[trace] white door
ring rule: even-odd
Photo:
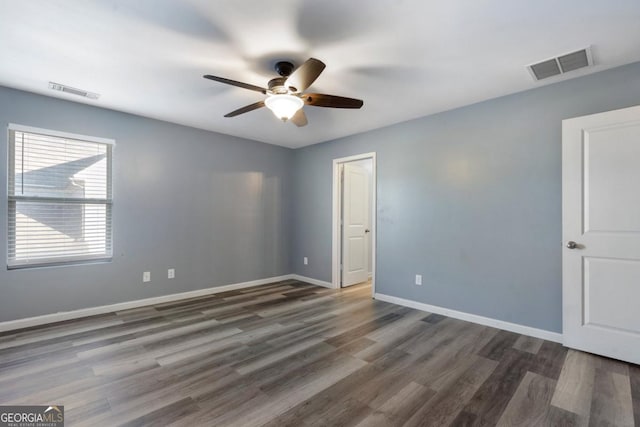
[[[343,187],[342,210],[343,223],[342,266],[342,287],[368,281],[368,239],[366,235],[369,231],[367,228],[369,223],[369,173],[363,166],[345,162],[343,169]]]
[[[566,346],[635,363],[640,365],[640,106],[563,121],[563,253],[563,339]]]

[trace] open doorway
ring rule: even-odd
[[[333,160],[333,228],[332,251],[333,268],[332,283],[334,288],[340,288],[371,281],[372,296],[375,292],[376,204],[376,158],[375,153],[367,153]]]

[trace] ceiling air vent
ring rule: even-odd
[[[542,61],[528,66],[527,68],[536,81],[559,75],[582,68],[588,67],[594,64],[593,63],[590,49],[588,46],[587,48]]]
[[[99,94],[91,92],[61,84],[53,82],[49,82],[49,88],[55,90],[67,93],[84,97],[91,99],[97,99],[101,96]]]

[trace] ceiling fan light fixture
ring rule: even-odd
[[[304,104],[303,100],[296,96],[285,94],[270,95],[264,102],[267,108],[268,108],[273,112],[276,117],[284,121],[291,119]]]
[[[320,60],[313,58],[309,59],[293,71],[293,64],[287,61],[281,61],[276,64],[276,70],[280,76],[269,80],[268,89],[251,84],[212,75],[204,75],[203,78],[257,92],[267,95],[266,99],[244,106],[224,115],[224,117],[234,117],[264,107],[269,108],[277,118],[283,121],[290,121],[299,128],[308,125],[307,117],[302,107],[306,105],[316,107],[323,107],[347,109],[359,109],[364,105],[362,100],[332,95],[316,93],[305,93],[306,89],[312,85],[325,68],[325,64]]]

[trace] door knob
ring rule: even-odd
[[[365,229],[365,233],[369,233],[371,231],[369,229]]]
[[[572,241],[568,241],[566,247],[569,249],[574,249],[578,246],[576,242]]]

